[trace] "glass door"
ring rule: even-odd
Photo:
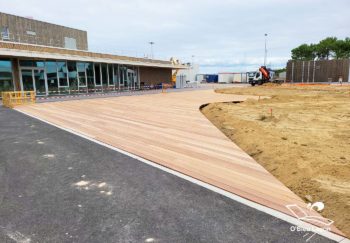
[[[48,94],[46,92],[47,89],[45,79],[45,73],[44,69],[33,69],[33,75],[35,83],[35,90],[37,95],[44,95]]]
[[[22,77],[23,91],[31,91],[35,90],[35,88],[33,80],[33,74],[32,69],[22,69],[21,71]]]
[[[129,69],[127,69],[127,77],[128,89],[135,89],[135,85],[134,80],[135,82],[135,74],[133,70]]]
[[[126,90],[124,89],[128,87],[127,76],[127,68],[123,66],[120,66],[119,71],[120,80],[119,87],[122,90]]]
[[[21,70],[21,78],[23,87],[23,91],[35,91],[37,95],[47,95],[47,84],[44,69],[40,68],[24,68],[22,69]]]

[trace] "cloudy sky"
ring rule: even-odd
[[[150,55],[150,48],[149,41],[155,42],[154,49],[154,58],[167,59],[173,56],[184,62],[194,61],[200,64],[201,72],[206,73],[225,71],[245,71],[254,70],[263,63],[264,49],[264,33],[268,33],[268,63],[273,68],[283,67],[290,56],[290,50],[302,43],[312,43],[328,36],[335,36],[339,38],[350,36],[350,0],[344,0],[270,0],[266,1],[254,0],[148,0],[64,0],[57,1],[36,0],[0,0],[0,11],[81,29],[88,31],[89,49],[94,51],[136,56]]]

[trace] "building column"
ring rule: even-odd
[[[11,60],[12,64],[12,71],[13,81],[14,89],[15,91],[19,91],[21,90],[20,77],[19,66],[19,62],[17,58],[14,58]]]

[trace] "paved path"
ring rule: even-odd
[[[183,92],[123,97],[48,103],[21,106],[16,109],[98,140],[160,164],[250,200],[288,214],[292,214],[285,205],[296,204],[305,209],[306,204],[297,196],[224,135],[198,110],[202,104],[218,101],[229,101],[245,100],[249,96],[239,96],[218,94],[211,90],[201,90],[203,91]]]
[[[303,233],[290,231],[291,225],[285,222],[170,174],[90,141],[9,109],[0,109],[0,242],[161,242],[306,242]],[[311,242],[332,242],[322,237],[316,235]]]
[[[160,88],[156,89],[134,90],[116,91],[106,92],[94,92],[86,93],[57,95],[43,96],[37,96],[36,103],[64,101],[75,100],[93,99],[100,98],[112,97],[129,96],[152,94],[167,92],[167,93],[176,92],[185,92],[189,91],[215,89],[220,88],[241,87],[245,87],[250,86],[246,83],[234,84],[229,84],[207,83],[195,85],[180,89],[176,89],[172,88],[164,90]]]

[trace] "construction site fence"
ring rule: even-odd
[[[2,94],[1,94],[3,106],[10,108],[12,108],[18,105],[29,104],[35,103],[36,97],[36,95],[34,91],[16,91],[14,92],[2,92]]]
[[[350,59],[336,59],[332,60],[323,60],[309,61],[295,60],[291,60],[287,63],[286,78],[287,82],[310,83],[329,82],[327,83],[338,82],[350,82]]]

